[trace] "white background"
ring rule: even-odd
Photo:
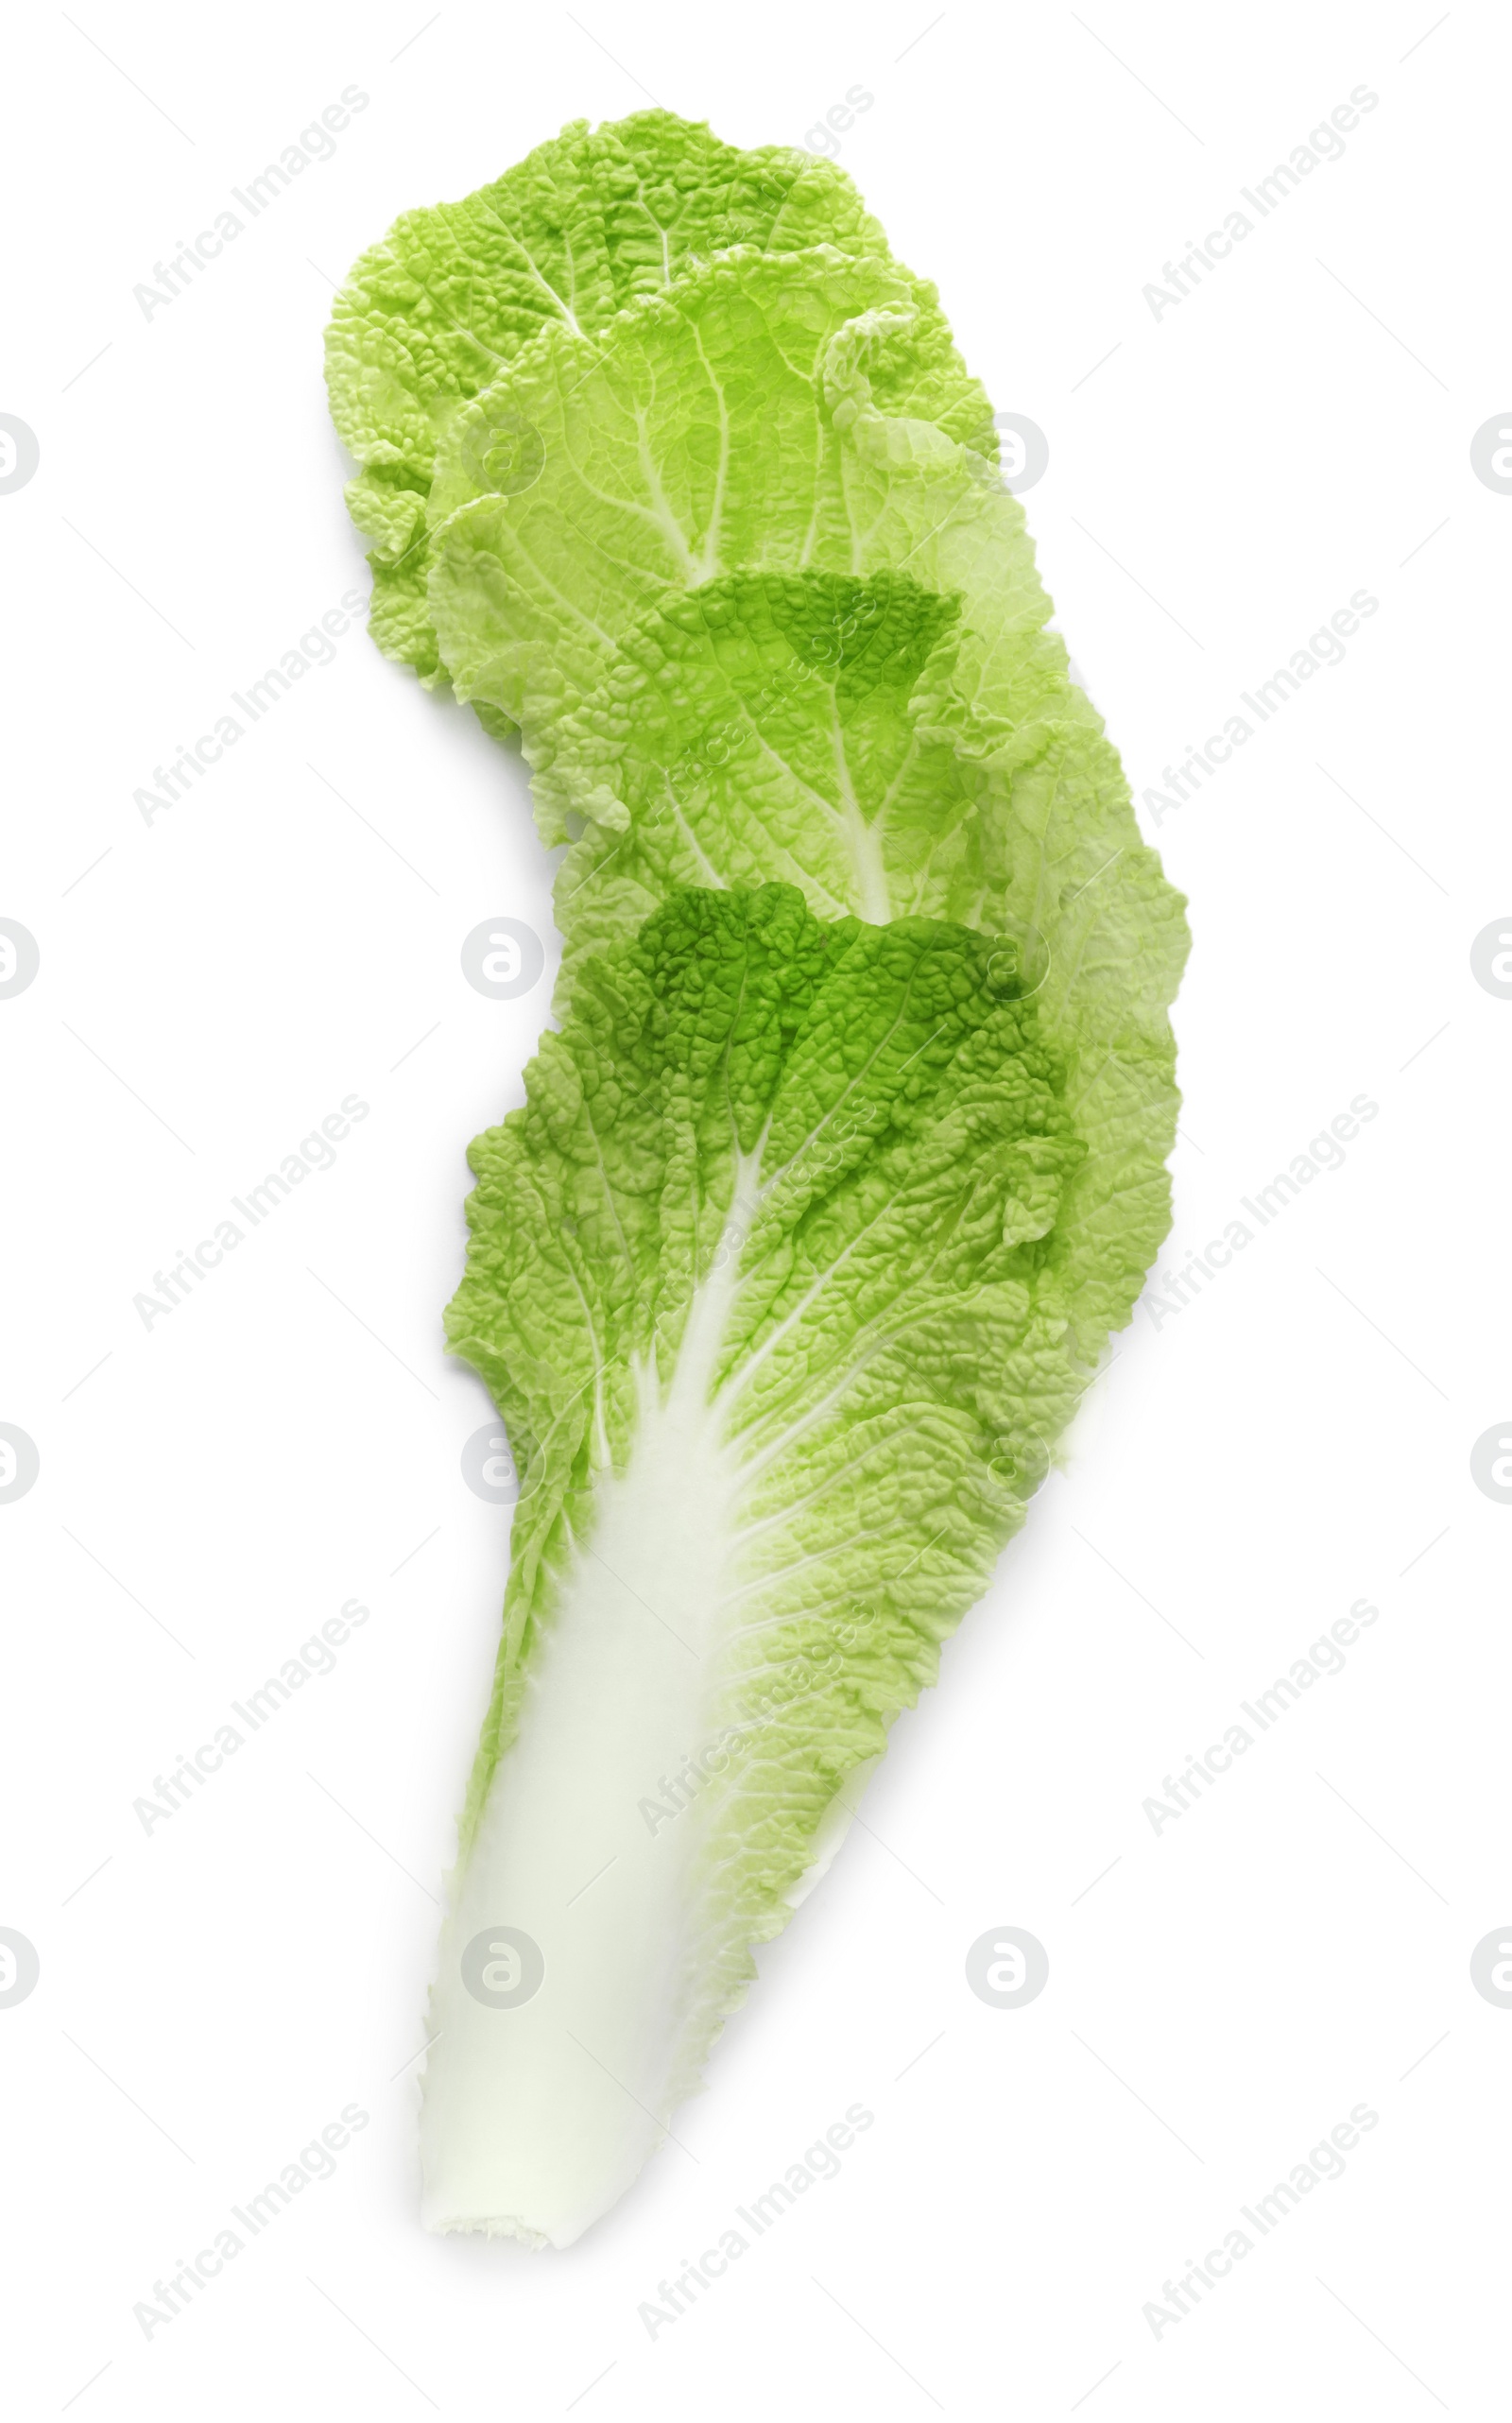
[[[1510,2013],[1473,1990],[1470,1950],[1510,1918],[1505,1569],[1512,1514],[1471,1482],[1471,1444],[1510,1412],[1503,1110],[1512,1007],[1472,978],[1471,939],[1512,907],[1503,727],[1510,500],[1472,474],[1471,434],[1508,406],[1503,124],[1512,43],[1491,6],[1064,7],[601,9],[114,7],[17,17],[3,95],[8,269],[0,405],[37,431],[41,470],[1,504],[9,833],[0,906],[39,939],[38,980],[1,1006],[9,1313],[0,1414],[38,1442],[41,1479],[0,1514],[4,1563],[1,1920],[37,1945],[42,1982],[1,2018],[8,2410],[18,2416],[770,2414],[1484,2416],[1503,2410]],[[1194,799],[1146,829],[1193,904],[1171,1271],[1362,1091],[1380,1115],[1197,1301],[1158,1325],[1143,1308],[929,1702],[903,1722],[838,1865],[772,1952],[680,2133],[618,2208],[566,2257],[420,2233],[414,2070],[454,1820],[492,1660],[508,1519],[463,1486],[458,1455],[488,1406],[440,1350],[439,1314],[460,1269],[466,1141],[515,1101],[549,990],[496,1005],[463,981],[461,937],[501,913],[550,934],[549,878],[516,762],[353,632],[176,808],[146,824],[132,795],[365,575],[319,378],[331,284],[402,208],[468,192],[574,116],[616,117],[656,96],[742,144],[798,141],[856,83],[874,97],[839,149],[902,259],[936,280],[971,367],[1049,435],[1050,469],[1026,501],[1059,623],[1141,794],[1363,587],[1380,610]],[[131,1802],[352,1595],[372,1610],[338,1659],[150,1837]],[[190,1300],[146,1331],[131,1300],[351,1091],[371,1115]],[[352,82],[371,106],[185,295],[146,320],[131,289]],[[855,2101],[876,2116],[843,2165],[654,2341],[636,2310]],[[1348,1659],[1159,1836],[1142,1803],[1362,1595],[1381,1610]],[[150,2340],[131,2310],[351,2102],[371,2117],[338,2164]],[[1363,82],[1380,105],[1194,295],[1156,320],[1141,290]],[[1380,2116],[1352,2156],[1185,2318],[1156,2336],[1142,2310],[1359,2103]],[[967,1947],[1005,1922],[1043,1940],[1050,1984],[1025,2010],[989,2009],[966,1985]]]

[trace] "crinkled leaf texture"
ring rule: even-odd
[[[352,521],[372,542],[371,633],[387,654],[413,665],[428,688],[447,681],[428,608],[430,495],[438,448],[461,409],[550,322],[579,342],[596,339],[632,298],[664,289],[687,265],[740,244],[792,253],[817,243],[885,256],[885,239],[845,174],[832,163],[781,146],[743,151],[721,143],[707,129],[657,109],[592,130],[579,120],[465,200],[408,212],[356,263],[326,332],[326,373],[333,421],[360,469],[346,491]],[[989,453],[995,448],[989,407],[957,397],[956,433]],[[529,471],[528,454],[511,466],[516,477]]]
[[[564,749],[626,808],[625,821],[589,822],[562,863],[556,894],[565,941],[563,1000],[583,959],[638,926],[674,885],[794,882],[818,915],[946,917],[1008,937],[1035,991],[1042,1030],[1064,1057],[1069,1096],[1088,1149],[1064,1208],[1062,1244],[1081,1256],[1068,1305],[1091,1366],[1122,1319],[1169,1224],[1166,1172],[1177,1106],[1168,1010],[1187,947],[1181,902],[1139,837],[1118,760],[1093,721],[1042,722],[1035,749],[1017,765],[1014,746],[970,753],[948,720],[927,724],[915,704],[924,676],[945,687],[960,652],[961,599],[922,589],[905,575],[880,572],[865,581],[824,576],[740,575],[690,591],[627,632],[615,678],[565,725]]]
[[[639,614],[736,570],[908,570],[936,589],[954,587],[985,544],[993,550],[991,614],[1020,627],[1015,672],[1063,679],[1064,652],[1052,642],[1023,650],[1022,624],[1048,614],[1018,509],[978,451],[949,434],[951,424],[981,425],[988,401],[955,355],[936,296],[885,256],[851,257],[826,244],[791,256],[739,247],[688,271],[662,293],[637,298],[593,345],[550,325],[456,419],[438,451],[431,507],[439,524],[429,597],[444,658],[461,696],[490,701],[522,726],[541,810],[582,804],[569,768],[552,782],[558,719],[611,679],[622,641]],[[533,433],[531,481],[513,487],[508,467],[522,430]],[[500,480],[490,469],[501,438],[508,458]]]
[[[504,1413],[524,1481],[494,1697],[473,1777],[431,2024],[442,2036],[424,2087],[428,2220],[566,2243],[625,2189],[697,2079],[707,2049],[754,1971],[750,1948],[773,1934],[850,1812],[845,1795],[882,1752],[889,1722],[935,1675],[938,1644],[982,1590],[1081,1386],[1055,1236],[1068,1180],[1085,1153],[1011,946],[948,922],[818,920],[793,885],[676,891],[635,937],[595,956],[527,1074],[527,1106],[474,1144],[469,1270],[447,1316],[451,1343],[485,1375]],[[541,1947],[545,1977],[528,2004],[504,2014],[478,2002],[460,1980],[465,1947],[504,1915]]]
[[[520,724],[544,837],[580,833],[557,884],[569,985],[581,954],[643,915],[671,882],[796,881],[820,915],[841,906],[870,919],[919,908],[1008,935],[1041,995],[1046,1030],[1063,1052],[1088,1159],[1065,1224],[1084,1254],[1073,1312],[1091,1362],[1166,1230],[1177,1097],[1168,1012],[1188,947],[1182,904],[1139,835],[1125,777],[1097,713],[1072,679],[1018,503],[974,452],[914,409],[939,391],[937,330],[903,272],[820,246],[792,259],[736,249],[620,313],[592,352],[550,328],[460,416],[438,464],[437,493],[452,502],[431,582],[432,606],[459,695],[487,700]],[[522,421],[541,433],[542,471],[527,492],[469,492],[490,426]]]
[[[496,1684],[469,1795],[433,2009],[423,2122],[426,2221],[565,2245],[616,2199],[663,2136],[767,1939],[831,1856],[892,1718],[934,1675],[939,1643],[980,1591],[1166,1232],[1177,1096],[1169,1014],[1187,948],[1183,905],[1139,835],[1119,759],[1069,670],[1018,502],[997,478],[989,401],[960,361],[934,290],[899,265],[841,173],[795,152],[738,153],[656,112],[593,133],[576,126],[469,201],[409,215],[358,266],[329,337],[332,410],[361,468],[351,508],[375,541],[374,634],[524,746],[542,838],[565,848],[556,885],[563,975],[524,1108],[474,1144],[469,1264],[447,1330],[494,1391],[522,1479]],[[501,2004],[477,1991],[477,1957],[509,1970],[507,1930],[540,1948],[540,1980]]]

